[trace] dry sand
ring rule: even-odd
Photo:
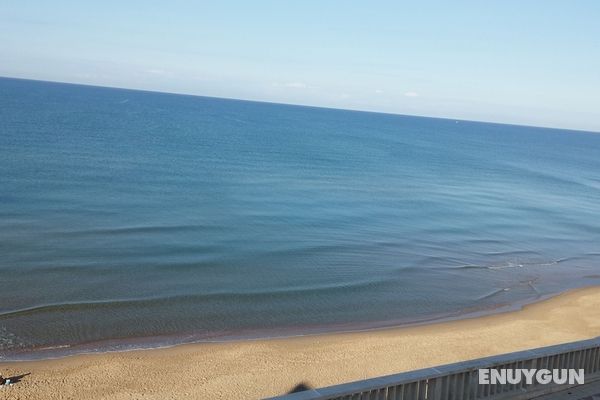
[[[571,291],[547,300],[527,306],[523,310],[476,318],[419,326],[363,332],[319,335],[293,338],[208,344],[183,345],[172,348],[77,356],[54,360],[0,364],[0,373],[7,376],[31,372],[17,384],[0,389],[0,399],[237,399],[255,399],[284,393],[300,383],[313,387],[317,387],[485,356],[600,336],[600,288],[595,287]]]

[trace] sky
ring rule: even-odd
[[[491,1],[338,1],[334,0],[272,1],[137,1],[0,0],[0,76],[67,82],[211,96],[438,117],[600,131],[600,1],[505,0]]]

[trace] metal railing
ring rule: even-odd
[[[300,392],[272,398],[269,400],[466,400],[487,399],[494,400],[507,398],[514,399],[527,399],[560,390],[566,389],[575,384],[540,384],[535,380],[529,385],[524,379],[518,384],[479,384],[478,369],[577,369],[583,369],[586,384],[600,377],[600,337],[592,339],[489,357],[413,371]]]

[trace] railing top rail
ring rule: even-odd
[[[321,398],[328,398],[332,396],[343,396],[349,394],[358,393],[370,390],[444,376],[480,368],[492,368],[499,365],[561,354],[600,346],[600,336],[591,339],[514,352],[433,367],[347,383],[280,396],[274,397],[266,400],[315,400]]]

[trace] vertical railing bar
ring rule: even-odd
[[[482,386],[484,385],[479,385],[478,382],[479,377],[478,376],[478,372],[475,373],[475,378],[473,379],[477,379],[477,383],[475,384],[474,382],[475,388],[474,400],[475,399],[479,399],[482,395]]]
[[[442,399],[447,399],[449,398],[448,393],[448,375],[442,377],[442,390],[441,388],[442,395]]]
[[[512,373],[515,374],[516,374],[516,369],[517,371],[518,365],[518,361],[516,361],[511,364],[511,367],[515,372]],[[517,387],[517,383],[511,383],[510,386],[510,391],[512,392],[516,391]]]
[[[422,400],[426,400],[428,395],[429,388],[427,379],[423,379],[420,384],[420,394],[419,399]]]
[[[459,379],[460,373],[455,373],[453,376],[452,395],[452,399],[455,400],[460,400],[460,398],[458,396]]]
[[[485,398],[489,398],[491,394],[491,385],[487,384],[489,385],[485,385],[484,390],[484,394]]]
[[[508,389],[509,392],[514,392],[516,388],[516,383],[512,383],[507,386],[509,386]],[[510,364],[510,367],[513,371],[516,370],[517,366],[517,362],[515,361]],[[513,372],[513,376],[515,373],[517,372]]]
[[[598,370],[600,367],[600,347],[595,347],[596,352],[594,356],[594,372],[598,372]]]
[[[387,398],[386,400],[396,400],[397,386],[392,386],[388,391]]]
[[[426,398],[427,400],[431,400],[435,398],[435,394],[436,378],[429,378],[427,381],[427,389]]]
[[[475,382],[475,370],[471,369],[467,372],[467,393],[466,400],[475,400],[475,396],[476,394],[475,389],[477,388],[477,384]]]
[[[481,398],[485,398],[489,397],[489,385],[484,385],[482,389],[482,391]]]
[[[574,351],[570,351],[568,354],[567,359],[567,367],[568,369],[573,368],[573,360],[574,362],[575,353]]]
[[[592,356],[594,352],[594,349],[590,348],[585,350],[587,354],[585,360],[585,373],[587,374],[591,374],[592,370]]]
[[[560,369],[564,368],[563,361],[563,354],[558,354],[554,357],[556,357],[556,364],[555,368]]]
[[[439,377],[435,379],[437,380],[436,387],[436,398],[439,400],[443,399],[447,399],[447,396],[445,390],[445,377]]]
[[[477,396],[477,392],[478,382],[477,383],[475,382],[476,374],[475,369],[470,369],[469,372],[468,380],[469,394],[467,400],[475,400]]]
[[[455,384],[456,374],[451,374],[448,378],[448,386],[447,399],[450,400],[454,400],[455,398]]]
[[[500,384],[498,388],[498,393],[503,393],[506,389],[506,385],[502,384]],[[507,368],[507,364],[504,364],[500,366],[499,369],[503,369],[506,370]]]
[[[532,367],[530,368],[534,369],[538,369],[539,367],[539,358],[535,358],[531,360]],[[537,386],[537,381],[534,379],[532,383],[532,386],[535,387]]]
[[[410,383],[406,384],[406,388],[404,393],[404,397],[402,397],[406,400],[414,400],[414,385],[411,381]]]
[[[595,373],[595,361],[597,350],[597,348],[595,347],[591,349],[590,354],[589,366],[589,370],[591,374]]]
[[[591,349],[590,360],[590,366],[589,364],[590,373],[593,374],[596,372],[596,360],[598,347],[595,347]]]
[[[465,380],[466,372],[462,372],[459,376],[459,384],[457,396],[459,400],[464,400],[465,390]]]
[[[412,393],[411,400],[415,400],[418,399],[419,387],[419,381],[414,381],[412,385],[413,385],[413,389]]]
[[[503,385],[502,390],[502,392],[508,392],[512,390],[512,384],[507,381],[505,385]],[[505,367],[507,375],[508,375],[508,370],[513,368],[514,362],[513,362],[505,364]]]
[[[520,360],[515,363],[515,369],[519,369],[523,367],[522,366],[523,362]],[[517,391],[520,390],[522,379],[521,382],[516,383],[513,390]]]

